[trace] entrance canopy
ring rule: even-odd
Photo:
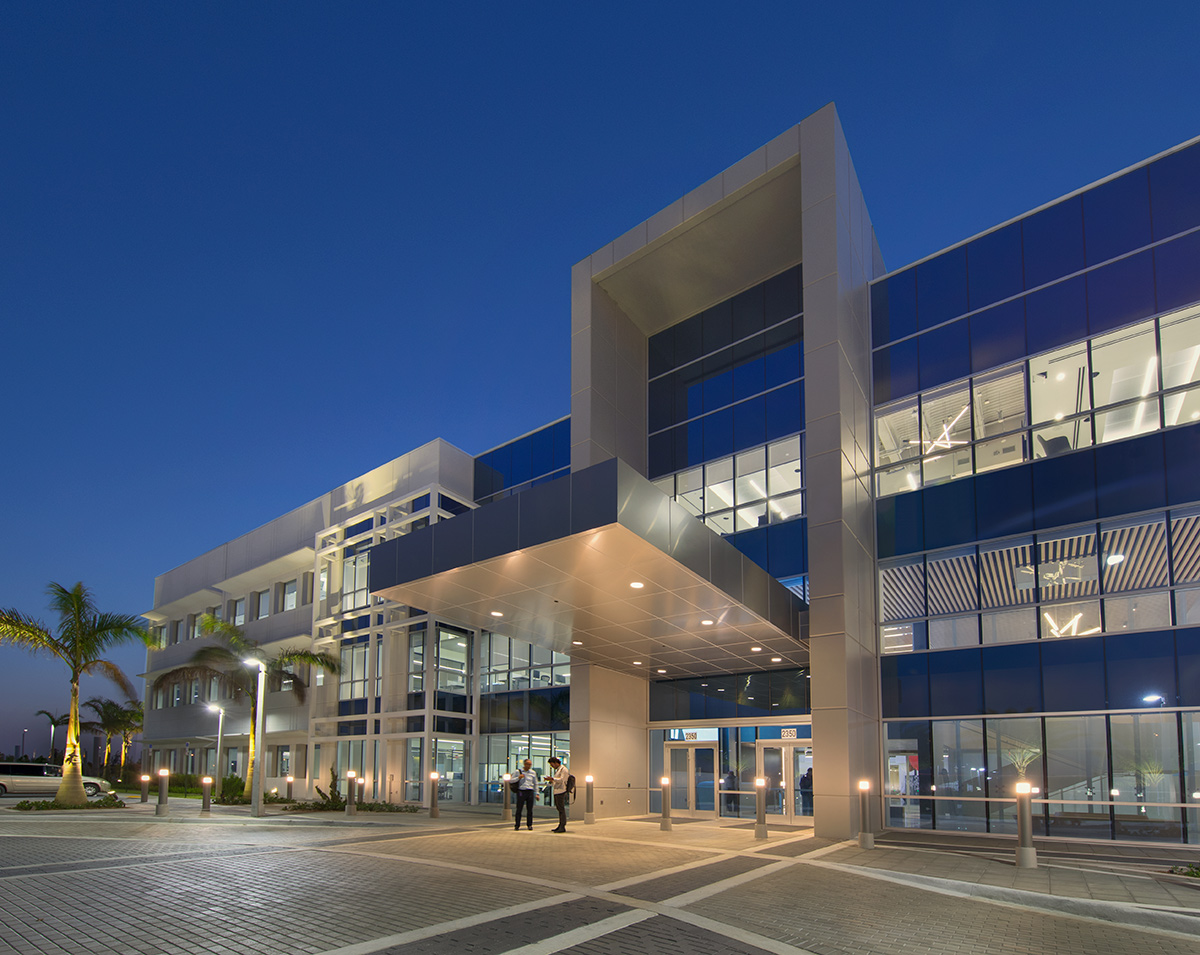
[[[371,551],[369,586],[372,593],[470,626],[526,640],[617,671],[658,679],[808,665],[808,650],[801,638],[802,601],[788,589],[622,461],[612,459],[376,546]]]

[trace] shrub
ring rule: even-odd
[[[24,800],[15,804],[12,808],[22,811],[67,810],[83,810],[124,808],[126,804],[113,794],[106,794],[99,798],[82,805],[73,805],[61,804],[54,800],[42,800],[38,801]]]
[[[225,777],[220,781],[219,792],[214,798],[217,803],[223,805],[239,805],[246,804],[250,801],[243,796],[245,782],[240,776],[232,774]]]

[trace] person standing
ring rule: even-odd
[[[519,830],[521,825],[521,815],[524,808],[527,815],[527,828],[532,831],[533,811],[533,805],[538,786],[538,774],[532,767],[531,759],[525,759],[518,777],[518,786],[516,794],[515,823],[514,830]]]
[[[568,772],[566,768],[557,757],[551,757],[548,761],[552,771],[548,778],[552,783],[554,804],[559,816],[558,827],[550,832],[561,833],[566,832],[566,807]]]

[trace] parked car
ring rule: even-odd
[[[0,762],[0,795],[51,794],[57,793],[62,777],[62,766],[24,762]],[[112,787],[106,780],[89,776],[83,776],[82,780],[85,793],[90,797],[114,791]]]

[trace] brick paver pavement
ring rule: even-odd
[[[1200,885],[1175,885],[1156,877],[1151,863],[1125,865],[1098,857],[1018,871],[996,853],[934,852],[915,845],[867,852],[793,832],[756,842],[752,832],[689,824],[666,834],[644,823],[606,821],[559,836],[542,830],[514,832],[486,816],[447,812],[438,822],[415,816],[356,825],[341,819],[244,818],[229,814],[204,822],[186,818],[166,822],[133,813],[31,817],[0,811],[0,954],[41,955],[127,953],[134,955],[432,955],[433,951],[488,955],[614,955],[801,954],[1061,952],[1104,954],[1150,950],[1162,955],[1200,952],[1200,920],[1173,913],[1200,910]],[[1086,900],[1116,898],[1121,905]]]

